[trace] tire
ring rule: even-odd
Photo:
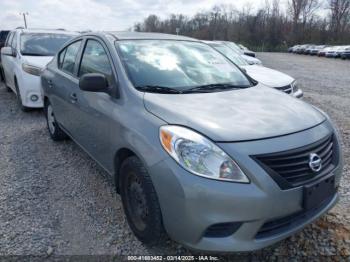
[[[47,127],[51,138],[55,141],[61,141],[67,139],[68,137],[66,134],[59,126],[54,115],[52,107],[49,101],[48,100],[45,104],[44,108],[45,118],[46,116]]]
[[[148,174],[146,169],[139,159],[135,156],[131,156],[124,160],[121,166],[119,174],[119,179],[120,193],[126,218],[131,229],[138,239],[145,244],[152,245],[161,245],[167,237],[162,222],[162,217],[157,195],[150,177]]]
[[[12,92],[12,90],[6,83],[5,75],[2,68],[0,70],[1,75],[1,79],[3,82],[6,88],[7,93],[8,92]]]
[[[23,103],[21,97],[20,90],[18,86],[17,79],[15,79],[15,85],[16,91],[17,103],[20,108],[23,112],[27,112],[30,111],[30,108],[23,105]]]

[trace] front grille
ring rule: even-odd
[[[299,186],[310,182],[332,171],[336,165],[336,158],[334,142],[334,135],[330,135],[313,144],[292,150],[277,153],[254,156],[255,159],[265,170],[279,185],[283,189]],[[322,161],[322,169],[318,172],[313,172],[309,166],[309,157],[312,152],[318,154]]]
[[[276,87],[276,89],[284,92],[288,94],[291,94],[293,90],[293,88],[291,84],[289,85],[288,85],[280,87]]]
[[[312,209],[308,210],[303,210],[299,212],[280,218],[268,221],[262,226],[256,235],[256,239],[259,239],[269,237],[283,233],[297,226],[314,217],[330,203],[334,197],[334,195],[329,198],[325,200],[318,206]]]

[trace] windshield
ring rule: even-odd
[[[249,65],[242,57],[230,48],[227,46],[222,44],[210,43],[209,45],[211,46],[221,53],[234,63],[239,66],[245,66]]]
[[[222,84],[236,86],[247,87],[252,86],[250,82],[240,70],[233,64],[229,62],[226,58],[209,46],[205,44],[197,42],[168,40],[124,40],[116,42],[119,48],[120,54],[129,75],[130,79],[136,88],[140,87],[151,86],[170,88],[181,91],[188,90],[195,87],[207,85],[218,85]]]
[[[22,55],[45,56],[54,56],[56,53],[64,43],[71,39],[73,35],[64,34],[44,33],[23,33],[21,36],[21,51]]]
[[[241,48],[236,44],[232,42],[225,42],[225,45],[229,46],[230,48],[238,54],[243,54],[243,52]]]

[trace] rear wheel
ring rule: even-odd
[[[30,111],[30,108],[23,105],[22,99],[21,97],[20,90],[18,86],[17,80],[15,77],[15,84],[17,100],[17,103],[20,108],[23,112],[27,112]],[[8,89],[10,88],[8,87],[7,87]]]
[[[60,141],[66,139],[67,137],[66,133],[60,128],[57,122],[54,114],[53,109],[49,101],[48,100],[45,104],[44,110],[47,122],[47,125],[50,136],[54,141]]]
[[[166,234],[163,227],[161,211],[156,193],[151,180],[145,168],[139,159],[135,156],[131,156],[122,163],[120,171],[120,191],[123,205],[127,220],[131,229],[139,240],[146,244],[161,244],[166,238]]]

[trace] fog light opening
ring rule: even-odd
[[[30,98],[32,102],[34,102],[38,101],[39,97],[36,95],[31,95]]]

